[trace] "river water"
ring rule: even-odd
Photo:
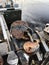
[[[45,23],[49,22],[49,2],[42,2],[38,1],[34,2],[36,1],[33,2],[34,1],[32,0],[32,3],[31,1],[29,2],[28,2],[24,3],[26,2],[22,3],[21,7],[22,5],[22,20],[34,23]]]

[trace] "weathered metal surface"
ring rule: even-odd
[[[11,26],[11,30],[10,30],[12,35],[17,39],[22,39],[20,38],[24,39],[27,39],[29,37],[25,37],[24,33],[26,30],[25,26],[28,27],[28,24],[26,22],[22,21],[18,21],[14,22]]]
[[[31,42],[27,41],[29,42],[25,42],[23,47],[26,52],[29,53],[35,52],[39,47],[39,44],[36,42]]]

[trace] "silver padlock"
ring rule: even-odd
[[[7,63],[10,65],[18,65],[18,56],[13,52],[15,51],[10,51],[12,52],[9,52],[7,60]]]

